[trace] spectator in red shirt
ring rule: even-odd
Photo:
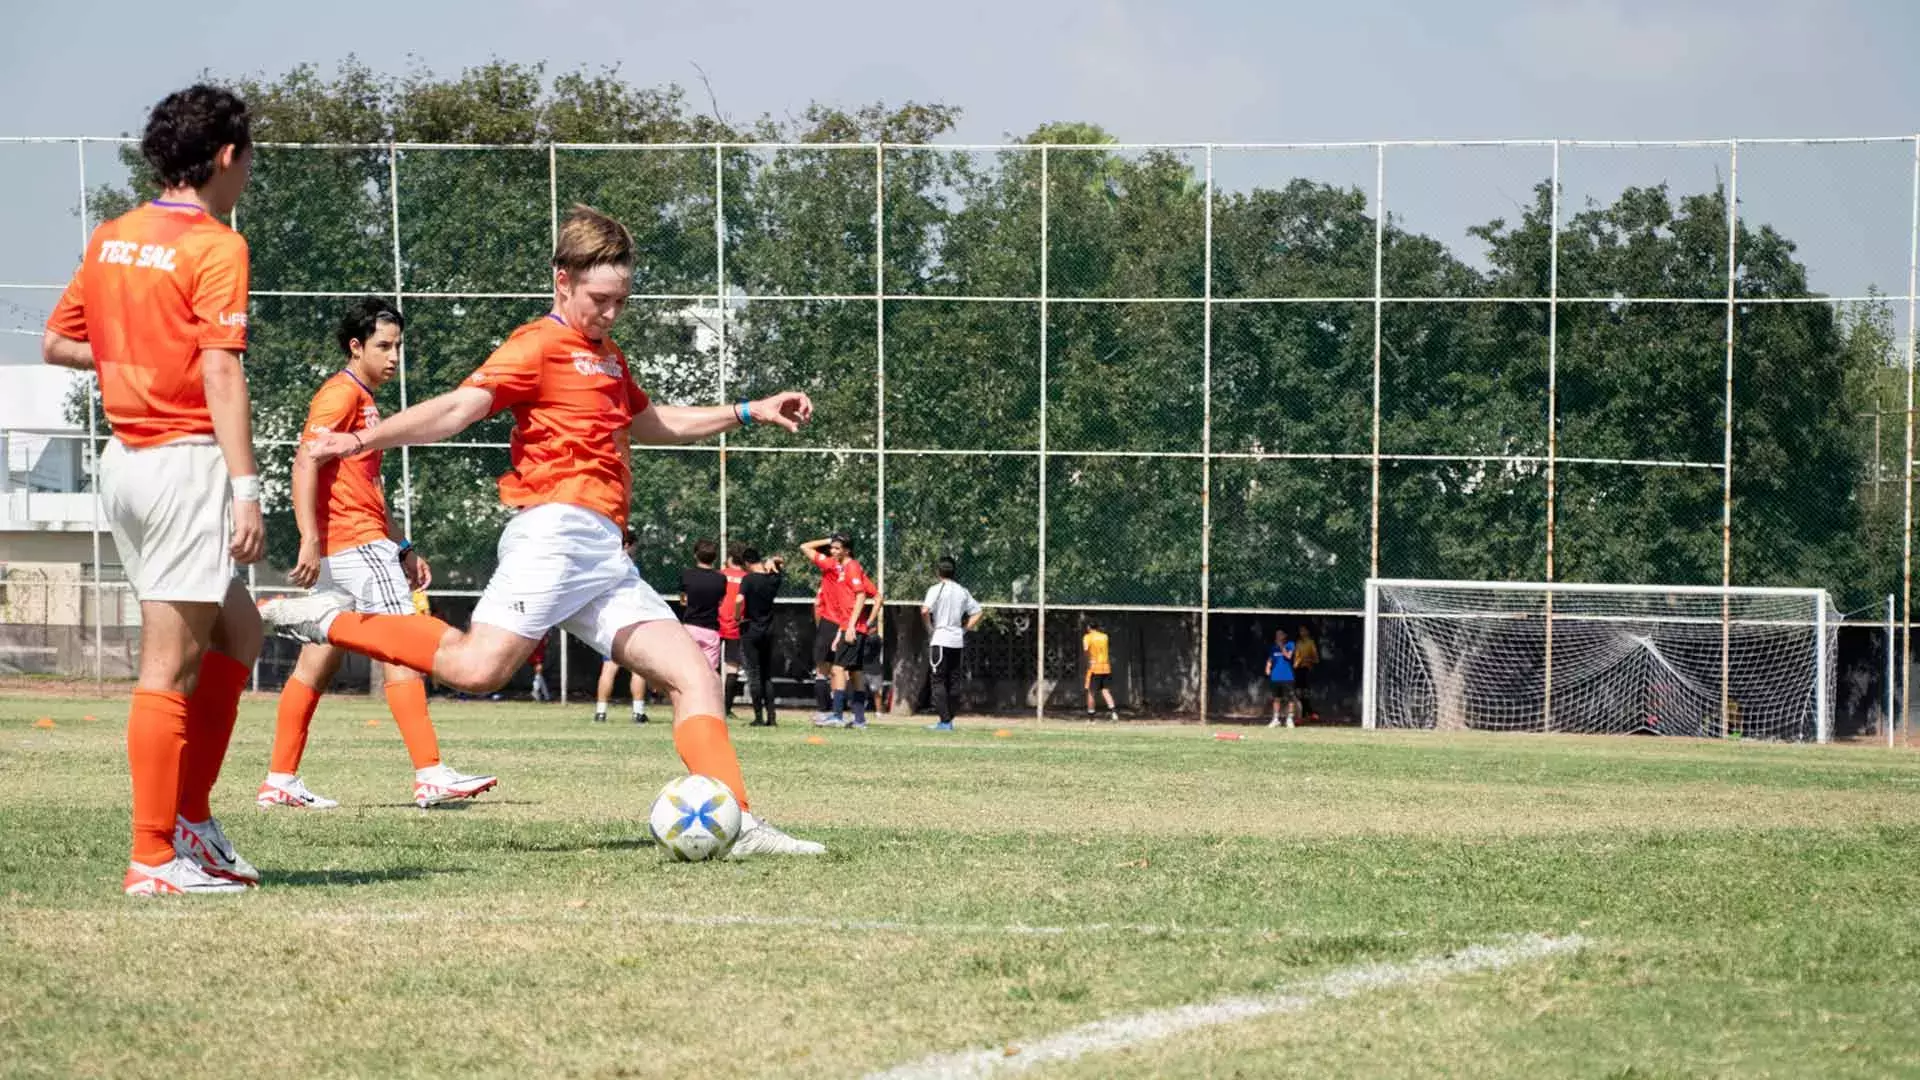
[[[850,538],[843,532],[802,544],[802,550],[823,575],[816,608],[819,618],[816,629],[815,660],[830,673],[832,692],[830,710],[816,717],[816,726],[865,728],[864,699],[857,702],[855,720],[850,723],[844,715],[848,697],[849,673],[862,669],[867,608],[878,599],[878,589],[852,555]]]

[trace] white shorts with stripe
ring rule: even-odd
[[[471,621],[500,627],[525,638],[539,639],[557,625],[604,655],[610,655],[614,636],[622,629],[643,622],[675,620],[674,612],[642,577],[624,548],[621,529],[604,515],[570,504],[553,503],[530,507],[515,514],[499,540],[497,568],[472,612]]]
[[[410,587],[399,559],[398,545],[389,539],[381,539],[325,557],[322,561],[319,577],[314,586],[315,591],[333,591],[352,597],[354,612],[365,614],[410,614],[414,612]]]
[[[138,601],[222,603],[233,581],[231,485],[223,454],[210,438],[189,438],[140,449],[130,448],[117,439],[110,440],[100,459],[102,505],[123,567]]]

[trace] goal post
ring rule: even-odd
[[[1586,733],[1649,733],[1712,737],[1729,736],[1823,742],[1831,740],[1839,618],[1825,590],[1792,588],[1369,579],[1366,586],[1361,726],[1368,729],[1396,727]]]

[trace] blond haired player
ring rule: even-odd
[[[342,592],[358,612],[402,614],[415,610],[410,593],[431,584],[431,568],[408,542],[395,543],[384,497],[379,452],[320,465],[304,452],[297,454],[292,467],[292,503],[301,539],[297,561],[287,578],[299,587]],[[305,435],[371,432],[381,421],[374,393],[396,375],[405,319],[395,306],[374,296],[355,301],[343,315],[335,335],[346,366],[323,383],[310,404]],[[339,802],[309,790],[298,774],[316,706],[346,656],[339,648],[310,644],[303,648],[280,696],[269,772],[255,795],[260,808],[332,809]],[[426,686],[418,673],[401,665],[386,664],[384,695],[414,766],[412,799],[421,809],[455,799],[473,797],[496,785],[495,777],[461,775],[443,763],[428,709]]]
[[[807,395],[791,391],[731,406],[678,407],[653,404],[632,378],[624,353],[607,337],[631,291],[634,244],[625,226],[593,209],[576,206],[561,223],[554,252],[554,301],[550,312],[517,329],[460,387],[391,416],[371,433],[330,433],[314,441],[310,453],[319,461],[446,439],[499,409],[512,411],[511,469],[498,482],[502,501],[517,511],[499,539],[497,568],[463,633],[430,616],[351,613],[334,593],[276,599],[262,607],[262,616],[278,634],[342,647],[433,674],[442,683],[477,693],[498,688],[524,664],[538,640],[557,624],[662,689],[673,703],[673,741],[688,771],[718,779],[747,807],[745,783],[721,713],[720,684],[698,647],[622,548],[631,495],[630,443],[684,444],[752,423],[772,423],[791,432],[811,417]],[[795,839],[748,811],[731,856],[821,853],[823,845]]]
[[[122,888],[129,895],[238,892],[259,881],[259,873],[232,848],[208,803],[228,746],[240,696],[261,646],[261,625],[248,591],[234,579],[235,563],[255,563],[263,552],[263,531],[242,355],[246,347],[249,265],[247,244],[218,218],[230,214],[249,180],[252,157],[249,114],[242,100],[222,89],[199,84],[168,96],[151,111],[140,147],[162,190],[158,198],[94,229],[81,264],[48,322],[42,356],[50,364],[95,372],[112,437],[100,459],[102,504],[141,614],[140,666],[126,730],[132,801],[132,851]]]

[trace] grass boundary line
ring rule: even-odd
[[[1558,937],[1530,933],[1499,943],[1476,944],[1451,953],[1395,963],[1375,963],[1341,969],[1264,995],[1224,997],[1211,1001],[1106,1018],[1007,1046],[941,1054],[868,1074],[865,1080],[951,1080],[1020,1072],[1038,1066],[1073,1061],[1091,1054],[1121,1050],[1198,1030],[1275,1014],[1301,1012],[1323,1002],[1345,999],[1369,992],[1506,968],[1583,948],[1589,941],[1577,935]]]
[[[700,928],[791,929],[853,933],[941,934],[961,936],[1055,937],[1107,934],[1144,937],[1205,937],[1228,936],[1314,938],[1333,936],[1347,931],[1307,930],[1254,926],[1186,926],[1175,924],[1088,923],[1055,925],[923,922],[745,914],[684,914],[636,911],[615,911],[600,915],[584,910],[515,913],[479,912],[452,909],[427,911],[279,912],[273,917],[308,923],[337,925],[453,922],[492,925],[562,922],[569,923],[619,922]],[[135,909],[136,919],[189,919],[217,909],[215,904],[171,905]],[[1405,929],[1377,932],[1390,938],[1407,936]]]

